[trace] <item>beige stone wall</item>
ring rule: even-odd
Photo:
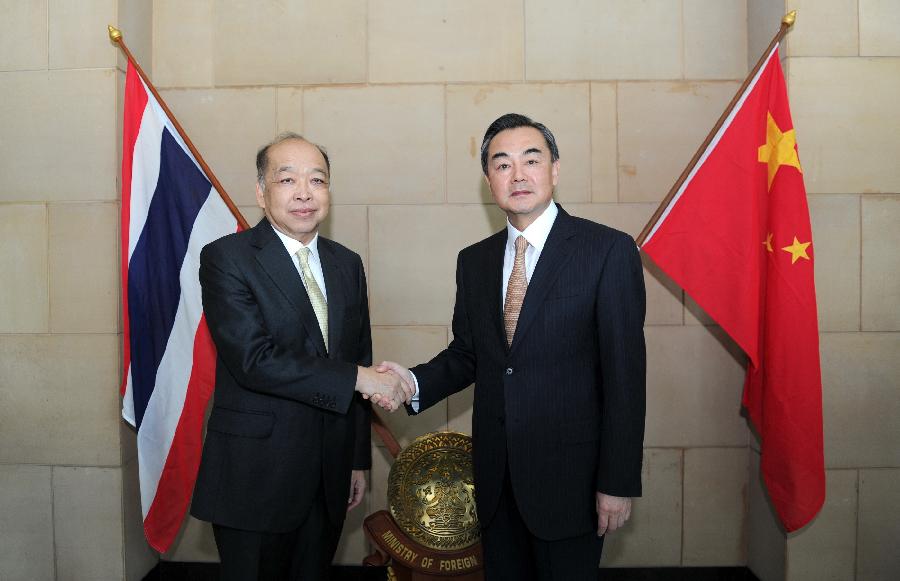
[[[825,510],[809,528],[787,538],[778,530],[758,483],[758,453],[739,410],[743,358],[727,337],[651,263],[646,264],[649,377],[644,498],[636,500],[632,523],[606,543],[605,566],[750,565],[762,580],[885,579],[900,568],[892,540],[900,537],[900,449],[897,351],[900,346],[900,272],[897,253],[900,59],[900,7],[892,0],[495,0],[190,1],[162,0],[0,0],[0,162],[0,500],[0,579],[140,578],[153,561],[141,540],[133,436],[118,417],[119,335],[117,223],[122,61],[105,37],[105,24],[115,22],[208,162],[252,223],[259,217],[253,198],[255,148],[281,130],[294,129],[327,146],[333,158],[333,212],[324,232],[362,254],[368,272],[376,358],[421,363],[449,343],[456,252],[504,226],[479,173],[478,145],[489,121],[508,110],[527,113],[555,130],[562,154],[558,199],[570,212],[637,234],[767,43],[787,8],[802,10],[783,55],[810,202],[816,247],[823,371],[829,496]],[[359,527],[364,515],[384,507],[389,454],[376,444],[370,495],[348,519],[337,562],[357,565],[369,549]],[[472,397],[469,389],[416,418],[386,418],[402,444],[431,429],[470,430]],[[216,560],[213,538],[205,524],[190,519],[167,560]]]
[[[0,5],[0,131],[0,325],[0,549],[0,580],[141,579],[157,560],[142,538],[133,433],[122,425],[119,415],[120,337],[118,275],[118,178],[123,61],[105,33],[106,24],[117,22],[133,31],[129,41],[140,58],[150,59],[150,4],[139,0],[1,0]]]

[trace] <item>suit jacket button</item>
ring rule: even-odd
[[[506,369],[506,375],[512,375],[513,373],[513,367],[512,369],[511,367]]]

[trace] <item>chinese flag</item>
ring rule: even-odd
[[[645,240],[642,249],[708,313],[748,355],[749,364],[742,402],[761,438],[761,468],[766,488],[785,529],[790,532],[803,527],[817,514],[825,499],[821,385],[814,275],[815,255],[801,164],[776,45]]]

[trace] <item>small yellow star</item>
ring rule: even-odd
[[[766,239],[762,244],[765,246],[767,251],[771,253],[772,251],[773,253],[772,241],[773,235],[772,233],[768,233]]]
[[[796,237],[793,238],[793,244],[787,247],[783,247],[782,250],[792,254],[792,265],[800,258],[803,258],[807,260],[811,260],[807,254],[806,249],[810,246],[811,242],[804,243],[800,243]]]
[[[771,113],[767,113],[767,122],[766,143],[758,147],[758,162],[768,163],[768,189],[771,189],[774,177],[780,166],[785,165],[793,166],[802,173],[802,171],[796,149],[796,137],[794,128],[782,133],[771,114]]]

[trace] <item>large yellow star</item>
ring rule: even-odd
[[[802,173],[802,171],[796,149],[796,138],[794,129],[782,132],[769,112],[767,115],[767,122],[766,143],[758,148],[758,162],[768,163],[768,189],[771,189],[774,177],[780,166],[785,165],[793,166]]]
[[[800,258],[803,258],[810,261],[810,257],[807,254],[806,249],[810,246],[811,242],[801,243],[797,240],[796,235],[793,239],[793,244],[787,247],[783,247],[782,250],[792,254],[792,265]]]

